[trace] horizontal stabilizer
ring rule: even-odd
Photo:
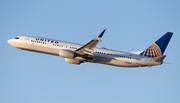
[[[156,62],[162,62],[163,60],[166,56],[167,55],[162,55],[158,57],[155,57],[149,60]]]

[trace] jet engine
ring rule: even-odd
[[[75,59],[65,58],[65,61],[68,63],[80,65],[79,64],[83,62]]]
[[[59,56],[66,58],[72,58],[70,59],[74,58],[75,55],[73,51],[65,50],[63,50],[63,49],[59,51]]]

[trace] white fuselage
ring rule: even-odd
[[[103,48],[100,48],[96,47],[95,49],[94,47],[93,58],[94,59],[86,59],[81,57],[77,57],[73,58],[75,59],[88,62],[100,63],[110,65],[124,67],[145,67],[143,66],[149,67],[162,64],[162,62],[154,62],[150,60],[152,58],[132,53],[123,52],[111,50]],[[79,44],[61,41],[43,38],[38,37],[24,36],[19,36],[19,38],[17,39],[11,39],[7,42],[16,48],[22,50],[26,50],[31,51],[48,54],[59,56],[59,51],[63,49],[63,50],[67,50],[74,51],[83,46],[84,45]]]

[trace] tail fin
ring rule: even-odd
[[[163,55],[166,48],[173,34],[174,33],[168,32],[165,34],[154,43],[149,47],[139,54],[141,55],[149,57],[157,57]]]

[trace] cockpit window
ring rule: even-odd
[[[15,39],[19,39],[19,37],[15,37]]]

